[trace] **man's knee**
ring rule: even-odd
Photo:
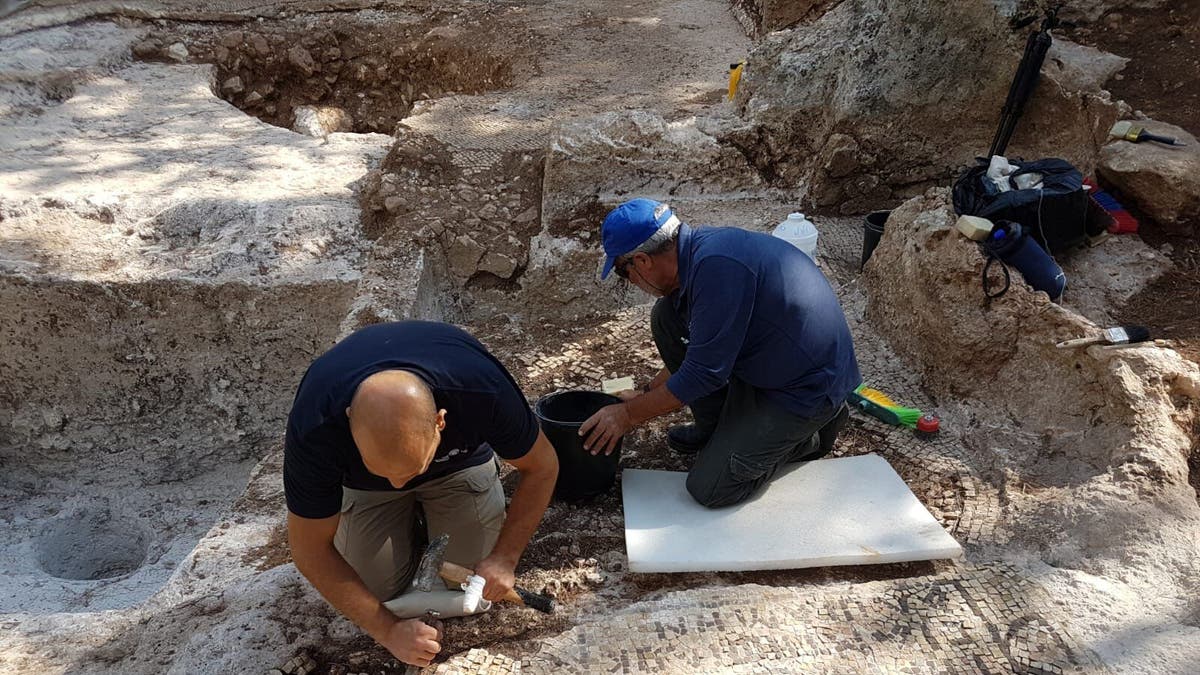
[[[731,482],[728,476],[723,476],[715,480],[690,472],[686,481],[686,488],[688,492],[697,503],[705,507],[714,509],[737,504],[748,498],[751,491],[748,486],[736,485]]]

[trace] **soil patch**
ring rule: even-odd
[[[1094,24],[1082,27],[1071,33],[1070,38],[1131,59],[1126,68],[1107,84],[1114,97],[1124,100],[1153,118],[1180,126],[1195,135],[1200,131],[1200,0],[1179,0],[1161,8],[1145,10],[1132,9],[1109,13]]]
[[[1200,260],[1200,242],[1185,232],[1193,227],[1188,226],[1167,230],[1152,222],[1143,221],[1140,233],[1147,244],[1165,251],[1174,264],[1172,268],[1137,294],[1122,308],[1119,317],[1121,323],[1144,325],[1150,328],[1153,337],[1170,339],[1175,349],[1186,358],[1200,362]]]
[[[1200,133],[1200,20],[1200,0],[1181,0],[1158,9],[1146,10],[1131,9],[1108,13],[1096,23],[1080,27],[1070,33],[1070,38],[1131,59],[1128,65],[1106,85],[1112,94],[1153,118],[1180,126],[1194,134]],[[1149,326],[1155,338],[1170,339],[1181,354],[1194,361],[1200,361],[1200,272],[1200,246],[1192,233],[1197,231],[1194,222],[1168,229],[1137,213],[1142,225],[1139,235],[1149,244],[1166,252],[1176,266],[1149,285],[1129,301],[1120,314],[1120,322]]]

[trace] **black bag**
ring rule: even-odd
[[[1009,161],[1020,168],[1009,177],[1011,190],[1003,192],[987,177],[988,160],[979,157],[976,166],[968,169],[953,185],[953,204],[958,214],[983,217],[994,222],[1005,220],[1020,223],[1043,249],[1052,254],[1064,252],[1084,244],[1087,240],[1088,193],[1084,188],[1082,174],[1070,163],[1060,159],[1045,159],[1029,162]],[[1017,189],[1014,180],[1019,174],[1042,173],[1042,189]]]

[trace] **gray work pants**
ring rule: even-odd
[[[800,416],[767,399],[762,391],[734,377],[727,386],[694,402],[691,406],[698,428],[713,430],[707,444],[698,452],[685,484],[689,492],[698,503],[713,508],[737,504],[749,498],[765,485],[789,462],[816,459],[832,450],[835,440],[848,419],[848,409],[843,401],[810,417]],[[668,298],[657,300],[652,312],[651,329],[657,348],[668,370],[673,373],[681,366],[687,351],[688,326]]]

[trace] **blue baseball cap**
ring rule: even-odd
[[[615,208],[606,216],[601,229],[602,242],[606,255],[606,260],[600,279],[606,279],[611,272],[617,259],[633,251],[647,240],[674,217],[670,208],[665,204],[645,198],[636,198],[625,202]]]

